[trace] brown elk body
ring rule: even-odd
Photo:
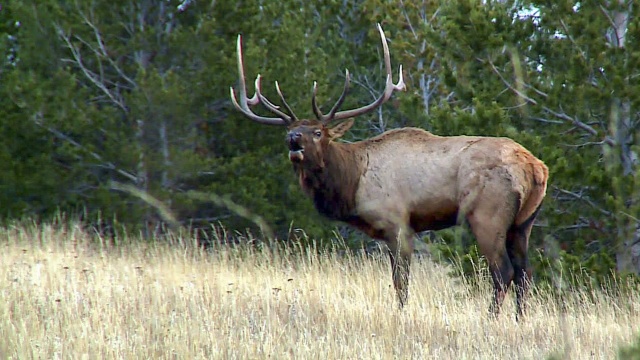
[[[393,282],[401,306],[407,302],[409,273],[415,232],[444,229],[466,221],[477,240],[480,252],[486,257],[494,283],[495,294],[492,309],[497,313],[510,283],[515,282],[518,314],[522,314],[531,273],[527,252],[532,226],[546,192],[548,169],[543,163],[522,146],[508,138],[465,136],[442,137],[418,128],[404,128],[388,131],[375,137],[355,143],[334,142],[352,126],[354,117],[371,111],[389,99],[394,91],[404,90],[401,67],[399,83],[392,83],[389,54],[384,33],[378,25],[382,39],[387,76],[387,85],[383,94],[373,103],[358,109],[338,112],[349,86],[349,75],[347,71],[344,92],[328,115],[323,115],[316,104],[314,87],[312,108],[319,120],[298,120],[284,100],[277,83],[276,88],[287,112],[283,112],[260,93],[260,75],[256,80],[256,95],[247,99],[240,40],[238,38],[238,64],[240,76],[240,101],[236,99],[235,91],[231,89],[232,101],[246,116],[260,123],[289,126],[286,141],[289,148],[289,156],[304,192],[312,199],[317,210],[329,218],[350,224],[373,238],[385,241],[389,248]],[[275,113],[278,118],[267,118],[254,114],[248,107],[259,103]],[[331,128],[329,122],[350,119]]]

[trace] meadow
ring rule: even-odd
[[[75,225],[25,224],[0,229],[0,354],[2,359],[408,359],[537,359],[553,356],[575,359],[611,359],[617,357],[619,347],[632,343],[640,330],[640,294],[622,297],[597,291],[568,291],[560,304],[542,291],[533,291],[526,319],[517,324],[512,292],[497,320],[487,313],[491,293],[490,281],[481,281],[479,288],[451,275],[452,267],[437,264],[427,258],[416,259],[412,267],[409,305],[398,311],[387,257],[302,253],[291,251],[256,251],[240,248],[200,249],[188,238],[159,239],[154,243],[130,240],[115,247]]]

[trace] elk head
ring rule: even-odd
[[[317,83],[314,82],[312,94],[312,108],[317,120],[303,119],[299,120],[285,100],[277,81],[275,83],[275,88],[281,100],[284,111],[278,106],[269,101],[261,92],[261,78],[259,74],[255,81],[255,93],[250,99],[247,96],[241,42],[241,35],[238,36],[237,47],[239,82],[239,100],[233,87],[230,88],[231,100],[237,109],[250,119],[263,124],[287,126],[286,142],[289,149],[289,160],[295,164],[317,168],[324,166],[323,154],[331,142],[341,136],[352,126],[354,117],[371,112],[387,101],[395,91],[405,90],[401,64],[399,70],[399,80],[397,84],[393,84],[389,51],[385,35],[379,23],[378,28],[382,41],[386,74],[386,84],[384,92],[373,102],[357,109],[338,111],[344,101],[349,90],[350,82],[350,76],[348,70],[345,71],[345,80],[343,92],[328,114],[323,114],[317,103]],[[255,114],[249,107],[260,104],[277,116],[275,117],[266,117]]]

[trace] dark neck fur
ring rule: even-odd
[[[335,220],[347,220],[355,211],[355,195],[358,188],[360,177],[363,171],[363,160],[349,144],[332,143],[326,149],[324,156],[324,167],[312,167],[308,165],[294,165],[295,170],[299,177],[302,188],[312,199],[317,210],[326,217]]]

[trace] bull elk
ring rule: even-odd
[[[387,101],[395,91],[405,90],[401,65],[398,84],[393,83],[389,51],[384,32],[378,23],[386,72],[386,86],[383,93],[372,103],[356,109],[339,111],[349,89],[350,77],[347,69],[342,94],[327,114],[322,113],[316,101],[317,87],[315,82],[312,93],[312,108],[317,120],[299,119],[285,100],[276,80],[275,88],[281,100],[282,107],[275,105],[261,93],[261,76],[256,77],[254,96],[247,98],[241,41],[240,35],[237,41],[239,83],[238,98],[233,86],[230,90],[233,105],[248,118],[262,124],[286,126],[288,130],[286,137],[290,160],[304,192],[312,199],[317,210],[328,218],[344,222],[364,232],[372,238],[385,241],[388,246],[394,287],[401,307],[407,302],[409,273],[415,233],[451,227],[465,221],[476,238],[481,253],[488,262],[494,285],[494,299],[490,309],[497,314],[511,283],[516,285],[517,316],[522,315],[531,273],[527,252],[532,226],[546,192],[548,170],[544,163],[519,144],[508,138],[470,136],[438,136],[422,129],[409,127],[391,130],[369,139],[353,143],[336,142],[352,125],[355,117],[371,112]],[[276,116],[266,117],[254,113],[250,107],[260,104]]]

